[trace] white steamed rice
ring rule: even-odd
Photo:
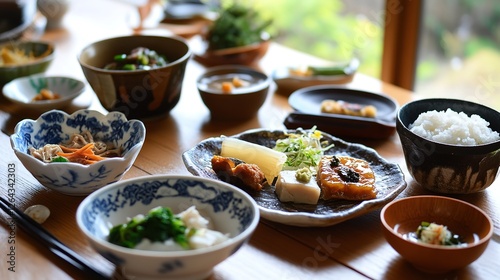
[[[479,116],[474,114],[470,116],[462,112],[456,112],[448,108],[446,111],[436,111],[436,110],[425,112],[420,114],[414,123],[409,126],[410,130],[416,134],[433,141],[447,144],[460,145],[477,145],[489,143],[500,140],[499,133],[491,129],[488,122]]]

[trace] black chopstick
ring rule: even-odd
[[[9,215],[16,221],[16,225],[40,240],[43,244],[47,246],[51,252],[86,274],[91,279],[111,279],[111,277],[106,275],[95,268],[86,260],[61,242],[30,217],[12,205],[4,198],[0,196],[0,208]]]

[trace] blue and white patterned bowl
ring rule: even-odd
[[[53,109],[61,109],[68,105],[85,90],[86,84],[78,79],[62,76],[46,76],[43,74],[37,74],[12,80],[3,87],[3,93],[6,98],[22,107],[26,109],[32,109],[40,111],[47,111]],[[32,101],[33,99],[42,89],[47,89],[55,93],[59,94],[60,98],[51,100]]]
[[[105,115],[97,111],[89,110],[79,110],[70,115],[62,111],[52,110],[43,114],[36,120],[26,119],[19,122],[10,138],[13,150],[26,169],[44,186],[65,194],[81,196],[86,195],[106,185],[120,180],[133,164],[141,149],[145,139],[146,132],[144,124],[138,120],[127,120],[123,114],[118,112],[111,112]],[[121,157],[110,158],[88,165],[66,162],[45,163],[32,156],[29,151],[30,147],[39,148],[47,144],[57,144],[67,142],[74,133],[80,133],[87,129],[96,139],[112,143],[123,148]]]
[[[211,274],[214,267],[233,254],[249,240],[257,225],[260,217],[257,205],[251,197],[243,191],[222,181],[194,176],[170,175],[154,175],[125,180],[107,186],[93,193],[84,199],[78,207],[76,217],[78,226],[88,239],[92,247],[102,255],[122,269],[122,273],[132,279],[205,279]],[[112,226],[124,223],[130,218],[140,214],[145,214],[151,209],[158,206],[170,207],[174,213],[178,213],[193,205],[194,205],[201,215],[209,220],[216,230],[230,235],[230,239],[212,247],[192,250],[178,251],[152,251],[133,249],[122,247],[109,243],[106,239]]]

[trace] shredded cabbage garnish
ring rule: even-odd
[[[306,167],[316,170],[320,160],[326,150],[327,150],[334,146],[333,143],[323,148],[321,143],[322,133],[314,127],[307,131],[299,129],[299,133],[289,133],[287,138],[277,140],[274,150],[282,152],[287,155],[287,159],[283,166],[283,170],[295,170]]]

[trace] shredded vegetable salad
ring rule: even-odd
[[[299,133],[288,134],[288,137],[284,139],[279,139],[276,143],[274,150],[282,152],[287,155],[287,159],[283,166],[283,170],[295,170],[306,167],[316,169],[322,156],[323,156],[324,152],[334,146],[333,144],[322,147],[321,141],[322,135],[321,131],[318,130],[314,127],[307,131],[303,130],[299,130]]]

